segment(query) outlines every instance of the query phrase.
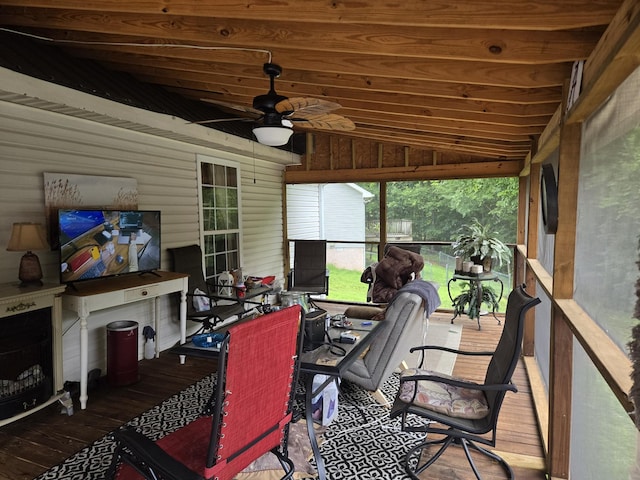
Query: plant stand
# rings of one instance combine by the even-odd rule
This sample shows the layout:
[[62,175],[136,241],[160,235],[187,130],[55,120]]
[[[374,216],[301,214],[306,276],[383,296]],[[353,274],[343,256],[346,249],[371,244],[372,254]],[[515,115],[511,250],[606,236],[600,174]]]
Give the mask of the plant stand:
[[[476,318],[479,331],[481,328],[480,319],[482,303],[488,303],[483,298],[484,293],[482,284],[484,282],[491,281],[499,283],[500,287],[500,292],[497,299],[492,298],[490,304],[492,313],[498,324],[502,324],[496,315],[496,308],[502,297],[504,290],[504,285],[496,273],[492,272],[486,272],[478,275],[472,275],[454,274],[447,284],[448,293],[454,307],[454,315],[450,322],[453,324],[455,319],[465,313],[465,307],[468,306],[468,313],[470,318]],[[453,299],[451,292],[451,283],[459,280],[469,282],[470,286],[468,291],[464,292]]]

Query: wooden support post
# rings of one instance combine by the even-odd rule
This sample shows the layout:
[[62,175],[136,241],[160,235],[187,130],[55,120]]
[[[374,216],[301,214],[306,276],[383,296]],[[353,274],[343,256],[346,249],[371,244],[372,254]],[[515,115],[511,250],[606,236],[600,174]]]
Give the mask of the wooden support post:
[[387,201],[387,182],[380,182],[379,189],[380,187],[380,203],[379,207],[380,217],[380,241],[378,249],[378,262],[382,259],[384,252],[384,247],[387,242],[387,207],[386,209]]
[[[548,471],[553,478],[569,478],[571,430],[573,335],[567,322],[558,306],[554,302],[551,314],[551,325],[549,393],[549,438]],[[577,213],[577,196],[580,159],[580,148],[582,123],[562,125],[560,136],[560,144],[558,174],[558,202],[559,222],[555,240],[553,279],[553,298],[557,300],[562,299],[569,299],[573,298],[575,255],[575,241]]]

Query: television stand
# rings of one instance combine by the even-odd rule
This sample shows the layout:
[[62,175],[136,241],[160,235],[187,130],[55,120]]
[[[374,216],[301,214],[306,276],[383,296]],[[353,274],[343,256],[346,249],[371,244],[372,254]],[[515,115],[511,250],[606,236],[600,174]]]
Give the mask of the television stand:
[[146,274],[147,274],[153,275],[157,277],[162,277],[157,271],[153,270],[147,270],[143,271],[138,272],[138,276],[142,276]]
[[144,277],[140,275],[125,275],[78,283],[72,288],[66,290],[62,297],[62,308],[77,312],[80,322],[80,399],[81,409],[85,409],[88,398],[87,392],[88,374],[88,319],[91,312],[145,300],[154,299],[153,326],[157,336],[155,356],[159,356],[158,349],[160,335],[158,322],[159,298],[164,295],[180,292],[180,314],[181,336],[184,336],[187,309],[186,300],[188,289],[188,275],[174,272],[156,271],[153,277]]

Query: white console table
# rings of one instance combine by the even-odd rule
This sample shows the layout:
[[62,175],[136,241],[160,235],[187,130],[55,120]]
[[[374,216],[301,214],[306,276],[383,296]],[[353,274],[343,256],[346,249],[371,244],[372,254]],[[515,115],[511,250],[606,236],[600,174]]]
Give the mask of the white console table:
[[51,308],[53,369],[53,394],[50,399],[31,409],[6,419],[0,420],[0,426],[12,422],[37,411],[56,401],[61,396],[60,392],[63,388],[62,341],[62,328],[60,295],[65,289],[65,285],[47,283],[42,286],[35,286],[21,287],[17,283],[0,285],[0,319],[45,308]]
[[[62,298],[62,308],[76,312],[80,320],[80,396],[81,409],[85,409],[88,398],[87,391],[88,359],[88,341],[87,320],[91,312],[122,305],[143,300],[155,299],[154,308],[154,328],[159,341],[160,335],[158,317],[158,301],[161,296],[181,291],[180,304],[180,326],[186,325],[186,297],[188,290],[188,274],[171,272],[157,271],[153,274],[128,275],[85,282],[79,282],[67,288]],[[158,341],[156,341],[156,356],[158,356]]]

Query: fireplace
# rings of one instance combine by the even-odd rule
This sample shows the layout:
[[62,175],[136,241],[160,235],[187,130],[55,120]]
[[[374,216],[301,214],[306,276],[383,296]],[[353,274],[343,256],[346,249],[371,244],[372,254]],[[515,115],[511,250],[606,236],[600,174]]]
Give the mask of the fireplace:
[[52,341],[51,308],[44,308],[7,317],[1,319],[0,338],[0,419],[8,418],[33,408],[49,399],[53,393],[53,360]]
[[65,291],[65,285],[46,283],[41,286],[22,287],[16,284],[0,284],[0,427],[40,410],[57,401],[62,394],[63,385],[62,378],[62,328],[60,295]]

